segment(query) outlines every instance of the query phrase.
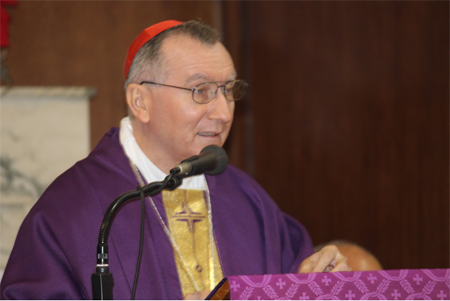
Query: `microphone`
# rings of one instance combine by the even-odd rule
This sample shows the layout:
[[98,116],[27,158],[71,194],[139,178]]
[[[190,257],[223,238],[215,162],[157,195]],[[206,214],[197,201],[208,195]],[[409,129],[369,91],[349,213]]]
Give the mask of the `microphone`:
[[[202,150],[199,155],[188,158],[170,170],[170,174],[164,181],[150,183],[139,189],[123,193],[112,202],[105,213],[100,230],[97,248],[97,262],[96,273],[92,273],[91,280],[94,300],[100,300],[113,299],[113,288],[114,282],[112,274],[109,271],[108,239],[110,230],[115,216],[122,207],[130,200],[138,197],[143,194],[152,196],[157,194],[163,189],[168,189],[172,190],[179,186],[182,178],[205,173],[212,175],[216,175],[221,173],[227,168],[228,157],[224,149],[215,145],[209,145]],[[135,284],[133,287],[132,297],[134,296],[135,288]],[[137,267],[137,275],[139,271]]]
[[221,173],[226,169],[228,161],[228,157],[226,151],[222,148],[216,145],[209,145],[202,150],[199,155],[194,156],[182,161],[180,164],[175,166],[170,172],[176,174],[180,178],[188,177],[205,173],[211,175],[217,175]]

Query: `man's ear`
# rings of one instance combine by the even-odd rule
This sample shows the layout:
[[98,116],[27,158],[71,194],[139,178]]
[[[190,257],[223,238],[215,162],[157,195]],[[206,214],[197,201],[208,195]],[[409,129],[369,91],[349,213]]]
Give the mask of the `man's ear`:
[[148,123],[150,120],[150,105],[151,107],[150,100],[151,94],[144,86],[132,83],[127,86],[126,93],[126,100],[129,108],[134,117],[143,123]]

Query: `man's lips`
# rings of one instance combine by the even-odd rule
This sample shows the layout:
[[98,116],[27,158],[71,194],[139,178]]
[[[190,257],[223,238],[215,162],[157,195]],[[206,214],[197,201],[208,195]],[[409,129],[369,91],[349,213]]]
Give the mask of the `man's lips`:
[[197,134],[203,137],[215,137],[219,135],[219,133],[213,132],[200,132]]

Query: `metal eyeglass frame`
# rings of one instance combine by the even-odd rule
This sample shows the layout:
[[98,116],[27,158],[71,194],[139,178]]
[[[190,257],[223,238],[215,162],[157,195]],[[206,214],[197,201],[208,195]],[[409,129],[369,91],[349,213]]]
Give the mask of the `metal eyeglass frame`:
[[[245,80],[230,80],[232,81],[228,81],[223,85],[219,85],[218,82],[207,82],[199,84],[192,88],[188,88],[170,85],[163,84],[149,81],[144,81],[140,83],[140,85],[145,84],[151,84],[174,88],[191,91],[192,93],[192,98],[196,103],[201,104],[206,104],[212,101],[217,95],[217,91],[221,88],[224,95],[227,100],[232,101],[236,101],[240,99],[246,95],[247,89],[249,85]],[[198,91],[197,87],[207,84],[211,84],[213,83],[217,85],[217,89],[215,91],[214,95],[211,99],[206,102],[200,102],[196,101],[194,95],[196,91]],[[245,84],[246,86],[245,90],[242,96],[237,99],[228,99],[226,92],[225,94],[225,89],[226,85],[233,82],[237,82]]]

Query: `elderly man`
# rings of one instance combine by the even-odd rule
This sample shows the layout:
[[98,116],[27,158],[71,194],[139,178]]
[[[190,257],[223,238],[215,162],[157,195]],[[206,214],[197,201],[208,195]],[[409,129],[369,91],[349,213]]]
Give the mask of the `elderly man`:
[[[150,182],[162,180],[172,168],[183,160],[197,154],[206,146],[213,144],[222,146],[227,138],[233,119],[235,101],[243,97],[247,88],[247,82],[238,80],[231,56],[219,40],[216,30],[198,22],[165,21],[152,26],[143,31],[130,46],[125,66],[125,85],[129,116],[122,120],[120,129],[111,129],[87,158],[81,161],[55,180],[32,209],[22,225],[13,251],[5,271],[1,289],[3,298],[34,299],[92,299],[91,277],[96,265],[95,251],[100,223],[106,210],[113,199],[120,194]],[[281,212],[264,190],[250,176],[229,165],[223,174],[215,176],[201,175],[185,179],[178,189],[147,198],[145,232],[140,275],[136,291],[136,299],[180,299],[184,297],[203,297],[226,275],[302,272],[342,271],[348,269],[346,258],[334,247],[327,247],[314,254],[312,244],[308,234],[301,224]],[[116,216],[109,240],[110,271],[114,274],[114,299],[128,299],[131,295],[138,251],[139,221],[140,211],[138,202],[130,202]]]

